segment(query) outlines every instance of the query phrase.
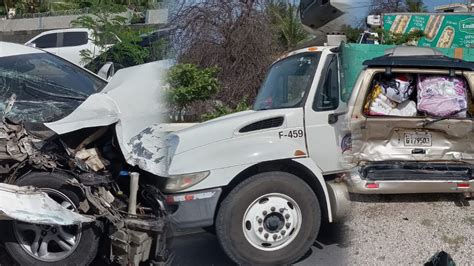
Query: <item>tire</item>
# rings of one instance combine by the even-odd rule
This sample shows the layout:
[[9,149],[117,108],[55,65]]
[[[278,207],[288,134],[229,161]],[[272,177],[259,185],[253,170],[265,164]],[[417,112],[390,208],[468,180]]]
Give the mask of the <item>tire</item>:
[[[312,189],[303,180],[292,174],[281,172],[266,172],[250,177],[235,187],[223,201],[217,215],[216,224],[216,231],[220,244],[229,257],[239,265],[284,265],[293,263],[303,256],[313,244],[318,234],[321,222],[321,214],[319,202]],[[265,233],[269,233],[268,237],[261,241]],[[284,241],[279,243],[271,240],[276,235],[276,241]],[[299,219],[295,219],[298,215],[297,209],[300,209]],[[285,223],[281,229],[282,218]],[[288,232],[282,232],[288,227]],[[262,212],[266,210],[266,217]]]
[[[47,229],[41,228],[35,225],[13,221],[8,223],[5,245],[6,250],[17,263],[21,265],[42,265],[46,266],[67,265],[88,265],[93,261],[96,256],[100,239],[100,233],[98,228],[93,223],[89,224],[82,224],[81,226],[57,227],[56,232],[51,226]],[[23,186],[34,186],[42,189],[55,199],[59,199],[70,203],[67,205],[74,204],[70,208],[77,208],[82,199],[80,195],[74,187],[69,186],[66,182],[68,176],[58,173],[49,173],[35,172],[27,175],[16,182],[16,185]],[[22,242],[21,238],[30,234],[30,238],[34,239],[39,228],[39,230],[55,232],[59,239],[59,235],[65,239],[63,234],[57,232],[65,232],[73,236],[76,232],[76,238],[69,251],[62,255],[53,254],[53,251],[59,251],[57,242],[51,241],[48,242],[48,254],[52,254],[55,258],[39,257],[39,251],[36,255],[31,252],[32,245],[26,240]],[[20,230],[17,228],[33,228],[33,230]]]
[[215,226],[210,226],[206,227],[201,228],[206,232],[213,235],[216,235],[216,230]]

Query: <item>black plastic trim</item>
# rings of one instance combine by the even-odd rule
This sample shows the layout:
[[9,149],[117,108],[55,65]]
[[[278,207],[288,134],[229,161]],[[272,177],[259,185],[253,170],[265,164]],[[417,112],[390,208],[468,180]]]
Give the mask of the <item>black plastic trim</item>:
[[465,70],[474,71],[474,62],[471,62],[442,55],[435,55],[413,56],[397,56],[385,55],[364,61],[363,64],[369,67],[413,67],[436,68],[454,69],[461,70]]
[[382,162],[378,163],[371,163],[361,169],[361,174],[364,179],[377,181],[378,180],[434,180],[457,180],[468,181],[473,179],[473,170],[471,165],[465,164],[433,163],[427,162]]

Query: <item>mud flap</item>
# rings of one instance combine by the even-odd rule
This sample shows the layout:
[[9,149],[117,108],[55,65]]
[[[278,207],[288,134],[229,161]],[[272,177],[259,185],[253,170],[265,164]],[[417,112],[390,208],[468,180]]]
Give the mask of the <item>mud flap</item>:
[[344,182],[337,182],[334,180],[328,181],[326,183],[328,190],[329,198],[331,202],[332,218],[333,222],[343,220],[346,216],[350,210],[351,204],[348,192],[348,188]]

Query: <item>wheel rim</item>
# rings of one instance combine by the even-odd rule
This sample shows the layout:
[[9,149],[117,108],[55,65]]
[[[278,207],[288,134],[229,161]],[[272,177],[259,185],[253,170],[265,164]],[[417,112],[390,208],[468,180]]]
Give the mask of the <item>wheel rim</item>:
[[246,240],[255,247],[261,250],[268,251],[273,251],[281,249],[290,244],[296,237],[301,227],[302,217],[301,211],[297,203],[290,197],[286,195],[278,193],[269,193],[258,198],[249,205],[243,217],[242,226]]
[[[38,260],[46,262],[58,262],[70,256],[76,249],[81,238],[81,231],[82,227],[80,225],[64,226],[56,226],[32,224],[21,222],[13,222],[13,228],[15,236],[22,249],[29,255]],[[59,203],[64,207],[72,211],[77,211],[77,209],[73,202],[64,194],[57,190],[46,188],[39,189],[46,193],[54,200]]]

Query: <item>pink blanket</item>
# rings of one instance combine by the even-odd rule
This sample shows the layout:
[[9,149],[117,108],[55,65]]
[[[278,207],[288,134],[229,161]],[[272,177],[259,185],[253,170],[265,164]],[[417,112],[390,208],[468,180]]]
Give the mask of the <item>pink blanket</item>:
[[417,107],[418,111],[427,113],[426,114],[438,117],[442,117],[456,114],[455,117],[466,117],[467,101],[466,84],[463,78],[457,77],[452,77],[440,75],[419,75],[418,78],[417,94],[418,100]]

